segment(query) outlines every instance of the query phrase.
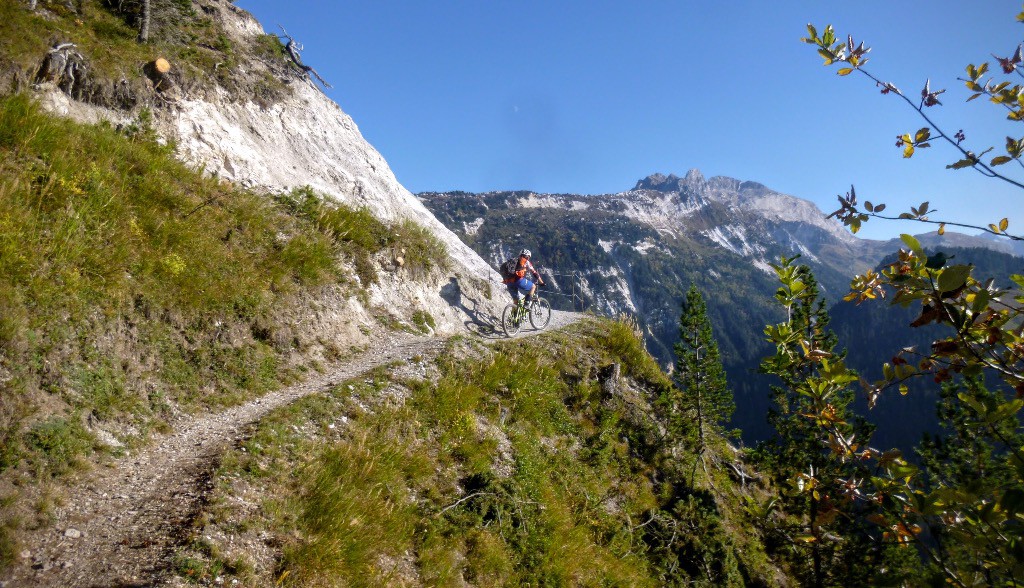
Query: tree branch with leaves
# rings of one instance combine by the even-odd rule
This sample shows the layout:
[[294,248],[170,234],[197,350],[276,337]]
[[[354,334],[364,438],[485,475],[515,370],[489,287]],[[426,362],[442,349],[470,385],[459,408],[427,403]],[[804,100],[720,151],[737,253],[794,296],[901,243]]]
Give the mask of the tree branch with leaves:
[[[936,386],[945,387],[944,410],[956,413],[957,435],[977,440],[947,466],[960,468],[966,462],[982,460],[1001,473],[997,476],[935,475],[943,466],[935,456],[950,455],[932,451],[927,473],[896,451],[881,451],[844,439],[824,408],[814,403],[809,414],[828,441],[834,461],[859,464],[859,475],[850,483],[853,494],[880,507],[871,517],[895,545],[916,544],[946,583],[957,586],[990,585],[1024,586],[1024,446],[1020,413],[1024,405],[1024,275],[1010,275],[1010,285],[975,277],[973,265],[953,262],[944,252],[927,253],[914,236],[902,235],[904,245],[893,262],[855,277],[845,300],[859,304],[884,299],[902,307],[917,306],[921,311],[909,326],[937,325],[946,331],[925,349],[905,348],[882,366],[880,379],[859,379],[871,406],[886,390],[897,389],[906,395],[910,379],[930,379]],[[899,96],[929,125],[913,133],[899,134],[896,143],[907,159],[939,139],[952,147],[960,158],[946,166],[950,169],[973,169],[984,176],[1023,189],[1024,183],[1012,174],[1024,168],[1024,138],[1006,137],[1003,153],[991,155],[993,146],[978,152],[967,147],[965,132],[950,133],[937,125],[928,110],[941,105],[942,90],[934,90],[929,79],[914,99],[864,69],[870,49],[850,36],[840,42],[830,25],[820,33],[810,24],[805,42],[814,45],[827,66],[840,65],[837,74],[844,77],[856,72],[875,82],[882,94]],[[1024,55],[1020,45],[1010,57],[995,57],[1006,80],[990,79],[988,63],[967,65],[963,82],[972,93],[968,102],[984,96],[1013,124],[1024,121],[1024,87],[1019,82]],[[1009,234],[1007,217],[983,227],[928,218],[934,212],[927,201],[896,216],[884,216],[885,204],[859,203],[854,188],[839,198],[840,208],[831,214],[855,232],[872,217],[938,224],[940,235],[947,225],[974,228],[1015,241],[1023,237]],[[798,384],[812,397],[819,391],[842,384],[849,375],[817,369]],[[780,326],[768,335],[784,341],[791,334]],[[932,541],[919,537],[923,528],[931,529]],[[792,278],[780,272],[784,284]]]
[[[951,133],[939,126],[928,113],[928,109],[943,105],[939,98],[946,89],[933,90],[928,78],[916,99],[906,95],[892,82],[884,81],[865,68],[871,49],[862,42],[856,45],[852,36],[848,35],[845,41],[840,40],[831,25],[826,26],[820,35],[813,24],[807,24],[808,36],[801,39],[805,43],[815,45],[826,67],[841,64],[836,73],[841,76],[858,73],[873,81],[883,95],[896,95],[919,115],[928,125],[912,133],[897,134],[896,146],[902,149],[903,158],[911,158],[917,150],[931,147],[934,140],[941,139],[953,148],[959,155],[959,159],[947,165],[947,169],[972,169],[986,177],[997,179],[1024,190],[1024,182],[995,169],[1013,161],[1024,171],[1024,138],[1006,137],[1005,154],[993,157],[986,162],[983,158],[995,148],[989,147],[978,153],[967,148],[965,132],[961,129]],[[1004,218],[985,227],[947,221],[933,221],[926,216],[932,212],[926,201],[922,206],[894,217],[880,214],[885,209],[885,204],[873,205],[866,201],[863,210],[858,205],[853,187],[845,197],[839,196],[840,208],[828,216],[836,217],[856,233],[863,222],[871,218],[911,220],[939,225],[938,231],[942,235],[947,224],[960,227],[977,229],[1014,240],[1024,240],[1023,236],[1007,234],[1008,219]],[[988,63],[977,66],[971,64],[966,67],[968,78],[962,80],[974,93],[967,102],[986,94],[992,103],[1009,110],[1008,119],[1017,122],[1024,120],[1024,86],[1006,81],[994,83],[983,78],[989,70]],[[1010,58],[997,58],[1006,74],[1020,73],[1017,69],[1021,64],[1021,46]]]

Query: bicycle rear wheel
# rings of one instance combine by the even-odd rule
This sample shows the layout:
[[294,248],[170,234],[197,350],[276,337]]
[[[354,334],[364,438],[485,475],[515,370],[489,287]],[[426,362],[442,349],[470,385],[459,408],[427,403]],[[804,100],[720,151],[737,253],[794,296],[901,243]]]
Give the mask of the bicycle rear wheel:
[[522,320],[517,318],[517,304],[508,304],[505,308],[502,315],[502,327],[507,337],[512,337],[520,331],[522,323]]
[[547,300],[538,297],[531,306],[530,315],[530,320],[531,324],[535,329],[540,330],[547,326],[551,317],[551,307]]

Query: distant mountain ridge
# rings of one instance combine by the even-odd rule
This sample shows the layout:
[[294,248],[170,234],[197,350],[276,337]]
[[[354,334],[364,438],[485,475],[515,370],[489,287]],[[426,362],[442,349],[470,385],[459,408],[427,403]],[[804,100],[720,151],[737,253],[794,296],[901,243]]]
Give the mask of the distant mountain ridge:
[[[542,194],[529,191],[421,193],[417,195],[432,213],[484,258],[495,266],[525,245],[534,251],[534,260],[551,271],[549,294],[556,306],[569,307],[568,293],[581,291],[588,309],[607,315],[632,314],[645,330],[649,349],[666,367],[673,362],[681,300],[691,282],[704,292],[731,382],[740,394],[759,394],[750,373],[770,350],[762,334],[763,326],[783,320],[772,294],[779,288],[772,265],[782,256],[802,255],[800,261],[812,267],[828,301],[835,304],[848,290],[850,279],[905,246],[899,239],[884,241],[858,238],[811,202],[775,191],[760,183],[721,176],[706,178],[696,169],[682,176],[655,173],[637,181],[631,190],[606,195]],[[1009,250],[1006,244],[951,232],[941,236],[933,232],[918,236],[925,248],[957,248],[957,262],[971,262],[966,257]],[[763,435],[764,401],[750,402],[751,414],[743,414],[742,402],[737,414],[744,430]]]
[[[485,259],[494,265],[524,245],[534,249],[537,261],[555,271],[579,271],[583,277],[579,286],[588,305],[603,314],[636,313],[648,331],[657,356],[667,363],[671,359],[680,299],[691,281],[719,293],[728,292],[745,311],[767,320],[775,311],[768,293],[775,291],[773,264],[782,256],[800,255],[815,268],[824,287],[834,293],[846,287],[853,272],[871,267],[881,255],[885,243],[859,240],[810,202],[772,190],[762,184],[721,176],[706,178],[695,168],[683,176],[655,173],[637,181],[631,190],[605,195],[555,194],[515,191],[474,194],[464,192],[424,193],[417,195],[436,216]],[[719,304],[719,323],[730,322],[726,314],[736,316],[735,308],[727,310]],[[744,357],[738,343],[733,351]]]

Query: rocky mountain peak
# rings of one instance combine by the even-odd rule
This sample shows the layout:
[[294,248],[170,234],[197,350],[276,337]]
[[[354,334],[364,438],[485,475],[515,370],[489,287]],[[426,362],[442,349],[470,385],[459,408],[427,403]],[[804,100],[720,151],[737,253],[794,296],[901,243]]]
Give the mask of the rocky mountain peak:
[[638,181],[633,190],[653,190],[663,192],[672,192],[677,190],[678,185],[680,178],[674,174],[666,175],[659,173],[655,173]]
[[687,184],[700,184],[705,182],[705,178],[699,169],[694,168],[689,170],[685,176],[684,181]]
[[685,176],[681,178],[674,174],[665,175],[661,173],[655,173],[640,180],[635,185],[634,190],[651,190],[666,193],[675,193],[680,192],[687,188],[692,189],[698,189],[706,185],[707,181],[701,172],[697,169],[690,169]]

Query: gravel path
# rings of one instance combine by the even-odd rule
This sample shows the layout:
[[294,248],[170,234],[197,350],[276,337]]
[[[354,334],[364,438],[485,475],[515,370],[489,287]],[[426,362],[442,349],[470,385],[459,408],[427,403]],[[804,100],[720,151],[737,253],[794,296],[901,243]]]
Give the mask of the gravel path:
[[[337,384],[386,363],[420,356],[429,360],[437,356],[445,347],[446,338],[390,334],[376,342],[366,351],[301,383],[216,414],[206,415],[180,423],[175,432],[158,439],[136,456],[124,458],[109,467],[97,469],[84,481],[68,490],[67,502],[57,510],[55,525],[22,538],[23,549],[18,562],[0,582],[0,588],[28,586],[136,587],[161,585],[171,576],[172,557],[207,499],[212,474],[225,450],[245,439],[257,422],[269,412],[309,394],[326,391]],[[580,314],[555,311],[547,331],[579,321]],[[506,338],[490,328],[474,329],[476,335],[492,341]],[[517,337],[533,336],[539,332],[526,327]]]

